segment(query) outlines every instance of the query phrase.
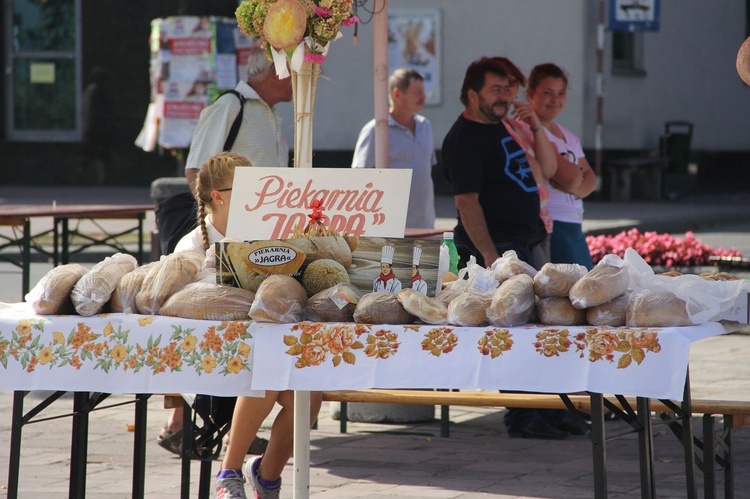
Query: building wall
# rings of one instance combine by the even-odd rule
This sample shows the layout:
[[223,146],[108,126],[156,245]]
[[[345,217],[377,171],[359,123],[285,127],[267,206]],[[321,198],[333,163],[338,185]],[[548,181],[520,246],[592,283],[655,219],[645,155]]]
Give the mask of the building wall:
[[[611,33],[606,33],[603,140],[604,154],[656,150],[667,120],[687,120],[694,123],[693,158],[704,172],[713,172],[705,181],[750,187],[747,165],[750,157],[750,140],[745,121],[750,104],[750,89],[742,83],[735,71],[736,52],[745,37],[746,1],[725,0],[709,9],[702,0],[682,0],[678,2],[662,1],[661,31],[644,34],[644,77],[613,76],[611,70]],[[423,111],[433,124],[437,149],[462,108],[458,96],[465,69],[472,60],[485,55],[505,55],[527,72],[537,63],[552,61],[562,66],[570,76],[569,101],[560,121],[580,136],[585,148],[593,150],[596,113],[596,32],[599,1],[588,0],[389,0],[389,8],[439,8],[442,15],[442,102]],[[108,184],[146,185],[156,177],[175,174],[177,163],[169,154],[145,153],[132,144],[144,119],[148,100],[148,37],[150,19],[172,15],[232,15],[236,0],[134,0],[126,13],[115,0],[83,0],[83,85],[94,65],[108,68],[116,97],[113,118],[118,127],[112,139],[113,159]],[[353,27],[344,29],[344,37],[332,45],[317,90],[314,131],[315,165],[347,166],[361,126],[373,117],[372,76],[372,24],[359,25],[359,45],[352,44]],[[87,182],[79,173],[81,161],[80,144],[50,143],[8,143],[0,129],[0,167],[5,182],[12,184],[74,184]],[[290,144],[294,130],[291,105],[281,105]],[[360,11],[361,18],[368,20],[368,12]]]

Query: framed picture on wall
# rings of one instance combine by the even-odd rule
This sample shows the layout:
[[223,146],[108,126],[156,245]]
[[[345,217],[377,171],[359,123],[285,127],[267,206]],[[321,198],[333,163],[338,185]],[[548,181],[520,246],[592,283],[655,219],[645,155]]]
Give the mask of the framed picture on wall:
[[441,103],[441,40],[440,36],[441,16],[440,10],[436,8],[422,8],[406,9],[394,8],[388,10],[388,46],[389,74],[399,68],[413,68],[423,74],[427,105],[437,105]]

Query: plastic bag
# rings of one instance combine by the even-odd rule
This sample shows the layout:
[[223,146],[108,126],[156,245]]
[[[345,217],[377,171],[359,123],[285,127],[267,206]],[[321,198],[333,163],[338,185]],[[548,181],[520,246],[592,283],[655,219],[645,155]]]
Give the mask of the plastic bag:
[[129,254],[118,253],[106,258],[97,264],[77,282],[71,293],[71,298],[78,314],[85,316],[91,316],[101,311],[103,307],[109,300],[119,281],[123,276],[137,267],[137,260]]
[[707,280],[697,275],[683,275],[675,277],[658,275],[654,275],[653,270],[634,249],[628,248],[625,253],[624,260],[629,268],[630,285],[634,293],[645,289],[655,291],[672,293],[678,298],[686,303],[687,316],[692,324],[700,324],[719,319],[722,314],[731,308],[740,294],[746,292],[750,292],[750,280],[721,281]]
[[503,282],[494,293],[490,306],[486,309],[487,317],[492,325],[503,327],[510,327],[526,324],[529,320],[535,305],[534,283],[532,277],[526,274],[518,274]]
[[151,268],[143,280],[140,291],[136,295],[136,306],[140,314],[159,314],[161,306],[165,303],[168,298],[193,281],[200,270],[204,257],[202,253],[187,251],[172,254],[165,256]]
[[259,322],[292,323],[301,321],[304,316],[307,299],[307,295],[302,285],[292,277],[280,274],[269,275],[260,285],[250,309],[250,317]]
[[26,294],[25,299],[31,306],[34,313],[43,315],[54,314],[72,313],[74,309],[70,295],[76,283],[90,270],[79,264],[66,264],[54,268],[44,275],[31,291]]
[[308,320],[321,322],[352,322],[354,310],[361,297],[361,293],[355,286],[345,283],[340,283],[318,293],[309,298],[305,307],[306,317]]
[[250,291],[239,288],[206,283],[202,282],[195,282],[187,285],[181,290],[169,297],[160,309],[160,314],[165,316],[180,317],[189,319],[229,321],[236,320],[246,320],[248,316],[255,294]]
[[503,255],[492,263],[491,268],[500,284],[515,275],[522,274],[526,274],[534,278],[537,272],[533,266],[518,258],[516,252],[512,250],[508,250],[503,253]]

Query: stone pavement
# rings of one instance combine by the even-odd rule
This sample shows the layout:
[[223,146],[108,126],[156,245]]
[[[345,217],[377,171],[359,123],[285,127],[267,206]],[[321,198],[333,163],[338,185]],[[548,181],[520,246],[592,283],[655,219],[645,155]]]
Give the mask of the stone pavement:
[[[324,405],[318,430],[312,432],[311,496],[323,498],[385,497],[420,498],[593,498],[591,445],[585,437],[572,437],[563,441],[509,439],[503,430],[501,409],[451,407],[452,437],[440,438],[439,421],[414,425],[393,425],[350,423],[348,435],[338,434],[338,422],[330,419]],[[617,203],[587,201],[585,229],[590,232],[616,232],[633,226],[646,230],[681,231],[747,219],[745,204],[740,196],[716,196],[673,202],[639,202]],[[126,427],[134,422],[132,405],[98,411],[91,416],[87,486],[87,498],[125,498],[131,495],[132,435]],[[34,424],[25,428],[21,460],[21,498],[67,498],[70,457],[70,424],[68,418]],[[694,397],[750,401],[750,365],[746,360],[750,336],[735,334],[701,340],[691,349],[691,378]],[[150,204],[149,188],[48,188],[0,186],[0,204],[75,203]],[[179,497],[180,465],[176,458],[156,445],[155,439],[168,414],[158,396],[149,403],[146,489],[148,498]],[[610,498],[640,498],[636,436],[626,435],[607,444]],[[663,425],[655,427],[656,486],[659,497],[686,498],[681,446]],[[734,432],[735,486],[738,499],[750,489],[750,430],[743,428]],[[0,498],[6,496],[12,394],[0,392]],[[20,276],[18,270],[0,262],[0,301],[20,301]],[[451,228],[454,211],[450,197],[438,197],[439,228]],[[64,397],[49,408],[55,413],[70,412],[73,400]],[[291,497],[292,466],[288,465],[283,476],[286,482],[281,497]],[[49,264],[33,264],[32,284],[50,268]],[[198,494],[198,463],[192,466],[191,498]],[[626,429],[622,421],[607,422],[609,436]],[[270,419],[263,427],[262,436],[269,437]],[[111,401],[124,401],[132,397],[112,396]],[[147,232],[153,228],[153,215],[147,221]],[[700,420],[695,418],[696,434],[700,434]],[[10,228],[0,227],[2,234]]]

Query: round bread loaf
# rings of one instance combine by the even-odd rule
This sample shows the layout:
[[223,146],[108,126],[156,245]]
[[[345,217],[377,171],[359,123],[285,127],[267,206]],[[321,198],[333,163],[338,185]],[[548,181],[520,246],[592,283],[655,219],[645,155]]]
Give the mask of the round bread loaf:
[[671,292],[645,289],[632,292],[628,300],[626,323],[628,327],[655,327],[686,326],[693,325],[688,316],[686,303]]
[[223,321],[248,320],[248,315],[255,293],[241,288],[213,284],[201,282],[195,282],[187,285],[181,290],[169,297],[160,310],[160,315],[202,320],[219,320]]
[[250,317],[259,322],[291,323],[298,322],[303,319],[307,299],[307,295],[302,285],[296,280],[289,276],[277,274],[265,278],[259,287],[249,313]]
[[347,283],[341,283],[319,292],[308,299],[305,309],[307,319],[312,321],[325,322],[353,322],[353,315],[356,305],[361,297],[361,294],[355,286]]
[[352,261],[352,251],[346,239],[340,236],[324,236],[326,237],[296,238],[283,240],[285,243],[291,245],[305,253],[306,257],[305,264],[309,264],[315,260],[324,259],[332,259],[339,263],[347,270],[350,268]]
[[64,264],[56,267],[47,272],[37,284],[25,297],[25,301],[31,304],[33,312],[41,315],[56,314],[68,314],[74,312],[74,307],[71,301],[71,292],[78,281],[87,273],[89,269],[79,264]]
[[540,298],[537,303],[537,311],[540,323],[547,325],[559,325],[564,326],[581,325],[586,323],[586,314],[585,310],[578,309],[573,306],[569,298],[565,297],[548,297],[544,298]]
[[609,302],[627,291],[629,280],[628,274],[625,266],[615,266],[601,262],[573,285],[570,290],[569,296],[570,300],[574,307],[581,309],[589,308]]
[[306,268],[302,277],[302,283],[308,295],[312,296],[337,284],[342,283],[349,283],[349,276],[346,270],[341,264],[334,260],[330,259],[319,259],[309,264]]
[[377,324],[411,324],[415,320],[414,316],[407,312],[403,306],[399,301],[396,294],[385,292],[373,292],[364,295],[359,301],[356,307],[353,315],[354,321],[358,323]]
[[447,324],[447,307],[441,302],[435,298],[429,297],[422,293],[410,288],[405,288],[400,291],[397,296],[400,303],[404,306],[405,310],[413,315],[426,324]]
[[537,296],[542,297],[556,296],[559,297],[568,297],[570,290],[575,283],[587,273],[586,267],[578,264],[570,264],[564,263],[558,264],[546,263],[534,277],[534,291]]
[[503,327],[519,326],[527,323],[535,306],[534,283],[532,277],[525,273],[515,275],[502,283],[494,293],[490,306],[486,309],[487,317],[492,325]]
[[610,302],[586,309],[586,322],[591,325],[596,326],[622,326],[626,324],[626,316],[628,300],[628,294],[626,293],[614,299]]
[[452,299],[448,306],[448,320],[449,324],[463,326],[485,326],[488,324],[487,315],[487,309],[491,302],[495,289],[490,292],[482,293],[468,291]]

